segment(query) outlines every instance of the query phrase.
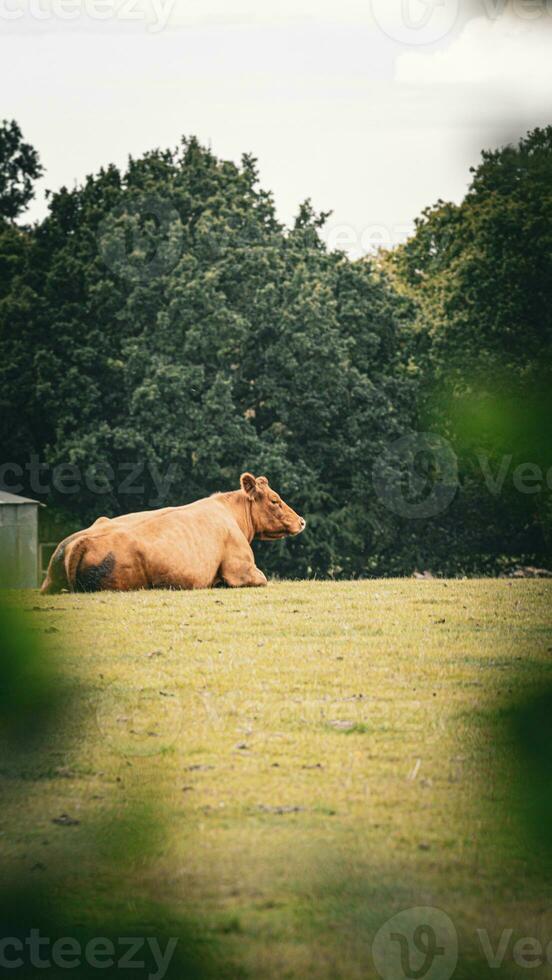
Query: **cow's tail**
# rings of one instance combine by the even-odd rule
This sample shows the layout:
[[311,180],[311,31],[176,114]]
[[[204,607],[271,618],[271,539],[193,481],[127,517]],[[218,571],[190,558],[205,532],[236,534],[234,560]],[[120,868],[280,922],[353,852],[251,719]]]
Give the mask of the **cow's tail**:
[[65,565],[66,551],[68,544],[67,539],[59,544],[55,550],[50,560],[46,576],[40,590],[42,594],[54,594],[68,588],[67,578]]
[[78,576],[79,566],[87,546],[88,542],[86,536],[81,536],[69,546],[66,552],[64,561],[67,586],[71,592],[77,591],[78,585]]
[[41,588],[43,594],[58,593],[65,589],[72,592],[95,591],[109,586],[109,578],[115,566],[115,557],[112,551],[105,553],[105,549],[98,547],[95,536],[77,532],[61,543],[56,549],[50,561],[47,574]]

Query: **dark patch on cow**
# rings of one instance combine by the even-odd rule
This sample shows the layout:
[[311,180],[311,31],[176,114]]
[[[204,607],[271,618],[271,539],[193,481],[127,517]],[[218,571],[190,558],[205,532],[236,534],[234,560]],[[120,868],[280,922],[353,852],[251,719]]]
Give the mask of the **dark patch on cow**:
[[115,565],[115,557],[113,552],[109,552],[101,562],[95,565],[90,565],[86,567],[79,566],[77,571],[75,584],[76,591],[85,592],[93,592],[98,591],[105,587],[104,580],[113,572]]

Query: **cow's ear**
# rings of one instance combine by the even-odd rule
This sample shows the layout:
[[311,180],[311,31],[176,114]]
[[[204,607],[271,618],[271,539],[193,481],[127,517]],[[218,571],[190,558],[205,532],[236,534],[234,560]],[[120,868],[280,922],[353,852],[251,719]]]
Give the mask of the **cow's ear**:
[[256,480],[254,476],[250,473],[246,472],[241,475],[240,480],[241,488],[247,495],[251,500],[255,496],[256,490]]
[[257,485],[266,486],[268,486],[268,480],[265,476],[261,476],[257,478]]

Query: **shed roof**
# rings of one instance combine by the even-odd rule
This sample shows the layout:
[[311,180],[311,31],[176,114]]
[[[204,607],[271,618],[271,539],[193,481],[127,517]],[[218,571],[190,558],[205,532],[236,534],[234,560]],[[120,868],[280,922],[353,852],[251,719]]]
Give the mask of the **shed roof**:
[[28,498],[16,495],[7,491],[0,489],[0,506],[7,504],[12,505],[35,504],[39,506],[46,506],[38,501]]

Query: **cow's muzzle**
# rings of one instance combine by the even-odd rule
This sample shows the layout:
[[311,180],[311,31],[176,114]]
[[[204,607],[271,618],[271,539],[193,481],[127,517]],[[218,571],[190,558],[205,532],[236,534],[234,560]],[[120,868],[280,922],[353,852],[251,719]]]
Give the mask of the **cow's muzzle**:
[[306,526],[306,522],[304,518],[300,517],[299,518],[299,522],[300,526],[298,531],[293,532],[294,536],[298,535],[298,534],[302,533]]

